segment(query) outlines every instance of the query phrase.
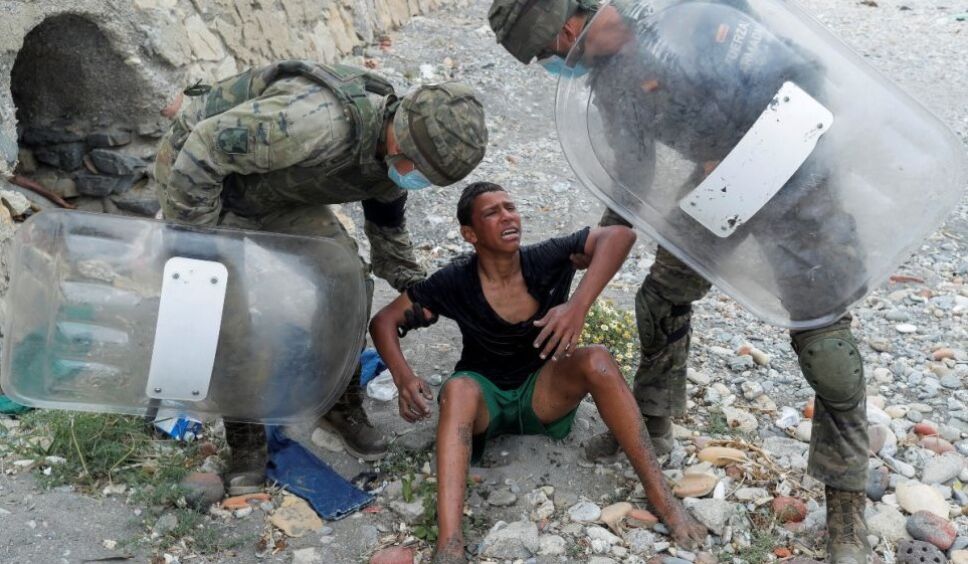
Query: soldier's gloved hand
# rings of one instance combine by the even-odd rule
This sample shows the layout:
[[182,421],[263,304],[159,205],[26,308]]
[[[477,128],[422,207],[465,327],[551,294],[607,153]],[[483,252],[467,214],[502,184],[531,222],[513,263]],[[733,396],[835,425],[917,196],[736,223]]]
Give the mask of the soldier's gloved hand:
[[412,375],[398,384],[399,396],[398,402],[401,417],[405,420],[411,423],[427,418],[431,415],[430,402],[434,399],[428,382],[414,375]]

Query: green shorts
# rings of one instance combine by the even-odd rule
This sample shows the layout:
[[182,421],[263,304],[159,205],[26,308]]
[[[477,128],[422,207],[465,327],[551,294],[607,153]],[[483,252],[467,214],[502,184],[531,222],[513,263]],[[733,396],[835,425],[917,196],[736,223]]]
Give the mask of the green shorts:
[[577,407],[559,419],[546,425],[539,420],[532,407],[532,400],[534,389],[540,369],[530,375],[519,388],[508,390],[499,389],[491,380],[478,373],[469,371],[454,372],[448,380],[465,377],[474,380],[480,386],[489,414],[489,422],[486,431],[473,437],[471,463],[477,463],[482,458],[486,441],[493,437],[506,434],[528,435],[541,434],[559,440],[565,438],[570,432],[577,411]]

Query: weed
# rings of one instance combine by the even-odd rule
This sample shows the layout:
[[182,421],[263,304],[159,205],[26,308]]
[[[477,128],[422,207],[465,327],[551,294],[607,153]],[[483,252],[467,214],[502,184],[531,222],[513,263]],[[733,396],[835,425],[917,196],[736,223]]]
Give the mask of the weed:
[[708,412],[706,431],[711,435],[731,435],[734,431],[729,425],[725,416],[721,410],[715,409],[710,409]]
[[580,341],[580,345],[598,344],[606,347],[615,359],[627,381],[631,382],[636,371],[640,355],[637,330],[634,316],[631,312],[617,309],[612,301],[606,300],[597,300],[586,317],[585,327]]

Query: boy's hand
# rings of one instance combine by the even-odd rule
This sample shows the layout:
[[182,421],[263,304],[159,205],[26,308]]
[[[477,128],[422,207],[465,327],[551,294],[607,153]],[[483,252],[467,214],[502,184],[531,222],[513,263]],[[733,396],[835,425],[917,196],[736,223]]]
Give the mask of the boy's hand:
[[431,412],[429,402],[433,400],[433,396],[429,384],[421,378],[412,376],[399,386],[399,408],[401,417],[408,422],[413,423],[430,416]]
[[544,328],[539,334],[534,344],[535,348],[544,347],[539,357],[546,359],[549,355],[554,362],[563,357],[570,357],[577,347],[583,328],[587,311],[570,301],[550,309],[543,318],[534,322],[535,326]]

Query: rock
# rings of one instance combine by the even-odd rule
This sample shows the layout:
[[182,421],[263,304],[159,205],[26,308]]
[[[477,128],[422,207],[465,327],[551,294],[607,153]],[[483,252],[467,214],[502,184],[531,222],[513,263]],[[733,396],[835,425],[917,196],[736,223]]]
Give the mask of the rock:
[[494,491],[488,496],[487,501],[489,505],[500,507],[504,507],[512,505],[517,502],[517,496],[513,493],[507,490],[500,490]]
[[874,513],[867,518],[869,532],[884,540],[891,545],[903,540],[911,538],[906,529],[906,518],[900,511],[895,508],[885,504],[877,504]]
[[75,125],[71,124],[63,125],[37,126],[25,128],[20,137],[21,141],[26,145],[31,146],[47,145],[80,142],[84,140],[85,136]]
[[906,524],[906,530],[914,539],[930,543],[945,551],[953,544],[957,535],[957,529],[947,520],[927,511],[918,511],[908,518]]
[[152,534],[159,536],[164,536],[173,531],[178,527],[178,518],[173,512],[167,512],[160,516],[152,528]]
[[897,560],[898,564],[918,564],[922,563],[929,564],[946,564],[947,560],[944,554],[936,547],[926,542],[914,540],[905,540],[898,543],[897,550],[898,558]]
[[104,197],[114,193],[122,193],[128,190],[133,184],[133,177],[121,177],[93,174],[86,171],[81,171],[76,174],[74,178],[75,185],[78,193],[82,195],[94,197]]
[[188,503],[195,508],[201,510],[205,510],[211,505],[221,500],[224,496],[225,492],[223,483],[221,478],[218,474],[198,472],[193,472],[184,477],[179,484],[179,487],[185,490],[185,498]]
[[567,511],[570,519],[575,522],[594,522],[599,520],[602,512],[600,507],[593,503],[588,501],[581,501],[571,507]]
[[867,496],[874,501],[880,501],[883,497],[890,482],[890,474],[886,467],[881,466],[877,468],[871,468],[869,471],[866,489]]
[[622,520],[632,511],[633,507],[629,502],[620,502],[608,506],[602,509],[599,520],[605,524],[611,529],[617,531],[620,527]]
[[950,560],[951,564],[968,564],[968,550],[953,550],[950,555]]
[[744,502],[755,502],[757,501],[771,498],[771,496],[765,488],[753,487],[744,487],[734,491],[734,497],[738,500]]
[[270,516],[269,520],[272,525],[281,530],[289,537],[300,537],[310,532],[319,530],[323,527],[323,523],[316,513],[305,500],[291,495],[286,495],[281,504]]
[[101,173],[116,176],[120,176],[139,175],[146,170],[147,164],[143,159],[107,149],[94,149],[88,154],[95,167]]
[[892,418],[880,408],[868,401],[866,408],[867,416],[869,423],[874,424],[880,424],[885,426],[889,426]]
[[786,496],[775,497],[772,503],[772,509],[777,518],[781,523],[802,522],[806,517],[807,513],[807,509],[804,503],[797,498]]
[[407,524],[412,524],[422,519],[424,511],[424,505],[422,499],[417,499],[409,503],[401,499],[391,501],[390,508],[402,517]]
[[[623,540],[602,527],[594,526],[587,527],[585,532],[588,538],[594,543],[598,541],[599,546],[606,545],[609,547],[616,544],[620,544]],[[595,552],[603,553],[607,552],[607,549],[603,551],[597,551]]]
[[943,387],[950,389],[957,389],[962,387],[962,383],[960,378],[957,374],[949,373],[941,377],[940,382]]
[[414,553],[413,549],[399,546],[394,546],[377,551],[369,560],[369,564],[413,564],[414,560]]
[[715,475],[707,473],[693,473],[684,475],[676,484],[673,490],[674,494],[680,498],[691,497],[703,497],[712,492],[719,480]]
[[953,452],[949,452],[930,459],[925,465],[922,474],[922,481],[927,484],[938,483],[945,483],[957,477],[965,467],[964,460],[960,454]]
[[896,492],[897,501],[901,508],[911,514],[921,511],[929,511],[944,519],[948,518],[949,512],[948,505],[944,498],[935,488],[918,482],[910,482],[897,485]]
[[754,347],[755,348],[751,348],[750,355],[756,364],[760,366],[769,366],[771,361],[771,357],[766,353]]
[[485,537],[481,544],[481,555],[488,557],[500,559],[526,559],[537,553],[540,548],[540,544],[537,527],[534,523],[527,521],[517,521],[509,524],[499,520],[491,529]]
[[118,147],[126,145],[130,143],[132,139],[131,131],[118,129],[107,130],[95,132],[87,136],[87,145],[93,148],[103,148]]
[[929,422],[920,422],[914,425],[913,432],[919,436],[930,436],[939,435],[937,427],[933,424]]
[[563,537],[556,535],[543,535],[539,537],[539,548],[538,555],[555,556],[565,555],[566,551],[567,543]]
[[249,506],[238,509],[232,514],[238,519],[243,519],[247,517],[253,513],[253,508]]
[[657,517],[647,510],[635,508],[631,510],[627,516],[627,522],[630,526],[648,528],[656,525],[659,521]]
[[696,519],[714,533],[721,537],[729,520],[735,509],[735,504],[723,500],[707,499],[701,499],[689,507]]
[[800,422],[797,426],[794,432],[795,437],[800,441],[806,443],[810,443],[812,432],[812,420],[808,419]]
[[907,478],[913,478],[916,474],[916,470],[912,465],[897,459],[884,456],[884,461],[896,472]]
[[943,347],[937,349],[932,352],[931,356],[934,361],[941,361],[945,359],[955,359],[955,351],[952,349]]
[[[880,453],[882,449],[888,441],[888,436],[894,434],[889,427],[881,424],[869,425],[868,433],[869,437],[869,450],[873,453]],[[894,452],[896,452],[896,448],[897,440],[895,435],[893,442],[894,446]],[[889,455],[894,455],[892,451]]]
[[625,540],[630,550],[633,554],[650,554],[656,541],[655,535],[651,532],[644,529],[633,529],[625,534]]
[[154,217],[160,209],[160,202],[154,188],[135,188],[116,195],[111,196],[111,200],[119,208],[123,210],[147,217]]
[[906,323],[900,323],[895,326],[896,330],[900,333],[905,334],[912,334],[918,331],[918,327],[912,324]]
[[732,428],[737,430],[742,433],[749,434],[755,432],[758,426],[757,418],[748,411],[728,406],[722,408],[722,410],[728,425]]
[[726,447],[705,447],[698,453],[698,457],[701,461],[708,462],[716,466],[725,466],[732,463],[737,462],[741,463],[747,460],[745,453],[737,449]]
[[886,339],[875,338],[868,341],[868,345],[874,350],[878,352],[891,352],[891,345],[890,341]]
[[344,449],[340,438],[335,433],[317,426],[313,431],[311,437],[311,442],[318,447],[334,452],[342,452]]
[[881,384],[891,384],[894,379],[892,372],[888,368],[882,367],[878,367],[873,370],[873,379],[877,382]]
[[293,550],[291,564],[324,564],[325,560],[323,555],[318,548],[305,548],[301,549]]
[[528,503],[531,508],[531,516],[532,520],[537,521],[550,518],[555,512],[555,507],[552,501],[547,497],[547,493],[541,488],[532,491],[526,497]]
[[694,384],[701,386],[706,386],[710,384],[711,380],[710,376],[704,373],[695,370],[691,368],[687,368],[687,379]]
[[47,145],[34,149],[34,155],[38,161],[56,168],[66,171],[73,171],[79,169],[83,164],[84,153],[86,149],[85,143],[65,143],[63,144]]

